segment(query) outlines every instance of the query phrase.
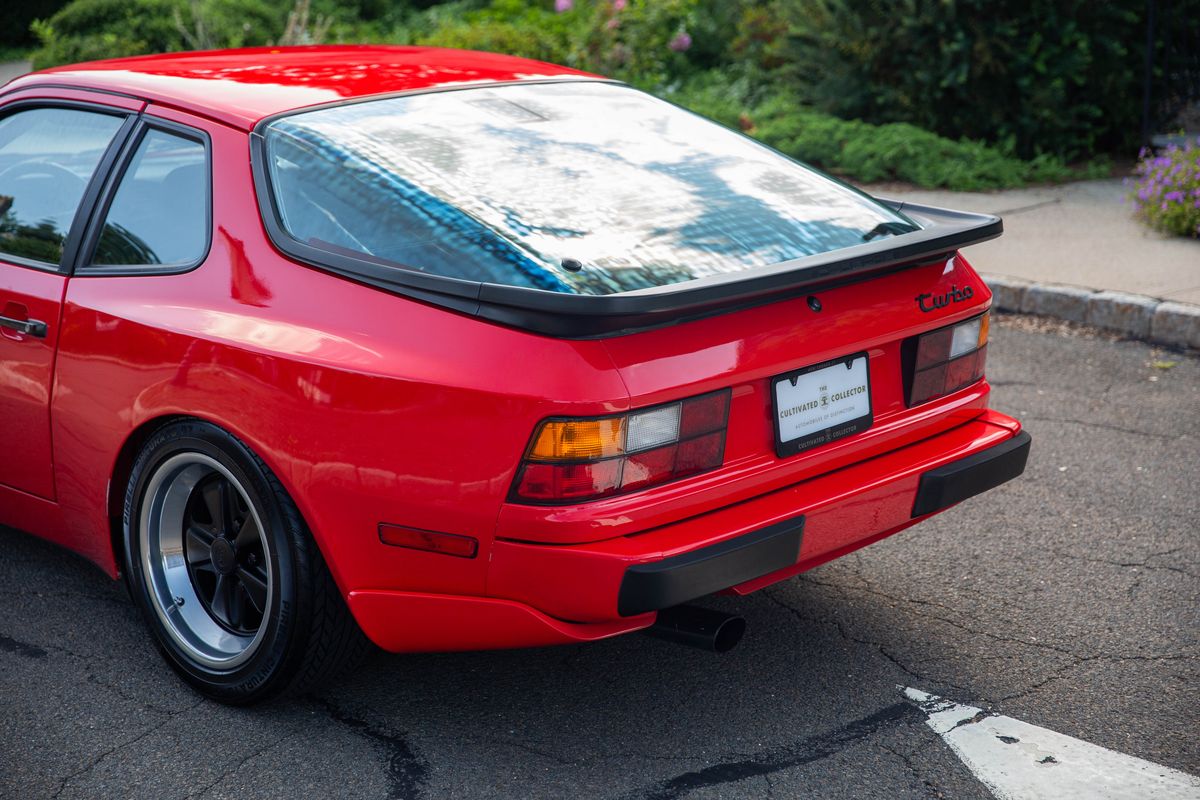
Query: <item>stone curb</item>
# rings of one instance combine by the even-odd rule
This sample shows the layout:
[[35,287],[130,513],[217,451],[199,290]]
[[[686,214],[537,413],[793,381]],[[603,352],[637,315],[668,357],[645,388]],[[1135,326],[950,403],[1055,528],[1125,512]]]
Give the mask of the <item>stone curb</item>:
[[993,294],[993,307],[999,310],[1046,316],[1087,325],[1135,338],[1175,347],[1200,349],[1200,305],[1166,301],[1142,295],[1035,282],[991,275],[982,275]]

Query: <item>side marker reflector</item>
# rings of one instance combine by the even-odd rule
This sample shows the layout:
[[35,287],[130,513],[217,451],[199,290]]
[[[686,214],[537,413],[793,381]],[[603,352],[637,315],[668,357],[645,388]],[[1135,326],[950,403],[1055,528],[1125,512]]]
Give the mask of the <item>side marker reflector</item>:
[[478,540],[472,537],[425,530],[390,524],[381,523],[378,527],[379,537],[383,544],[465,558],[474,558],[478,551]]

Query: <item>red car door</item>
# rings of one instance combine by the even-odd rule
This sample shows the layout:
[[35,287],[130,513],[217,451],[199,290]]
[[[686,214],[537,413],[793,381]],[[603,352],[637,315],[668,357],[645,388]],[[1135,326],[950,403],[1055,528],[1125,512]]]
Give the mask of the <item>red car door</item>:
[[52,97],[30,89],[0,104],[0,456],[0,484],[47,499],[54,499],[53,459],[49,416],[58,323],[74,249],[89,210],[89,206],[124,134],[131,125],[131,113],[141,104],[123,110],[79,101],[80,92],[62,92]]
[[63,275],[41,271],[0,260],[0,446],[0,484],[53,500],[52,464],[49,423],[49,396],[60,307],[66,279]]

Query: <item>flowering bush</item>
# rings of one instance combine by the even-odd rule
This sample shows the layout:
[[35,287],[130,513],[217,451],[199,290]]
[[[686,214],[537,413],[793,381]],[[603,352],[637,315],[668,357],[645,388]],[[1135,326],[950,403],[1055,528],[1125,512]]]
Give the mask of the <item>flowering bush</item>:
[[695,69],[688,55],[694,43],[690,28],[698,15],[698,0],[594,0],[574,5],[585,13],[582,40],[576,54],[575,63],[585,69],[620,78],[645,88],[655,88],[666,84]]
[[1195,141],[1188,141],[1184,147],[1170,145],[1162,155],[1156,155],[1146,150],[1141,153],[1142,158],[1136,169],[1132,198],[1137,215],[1151,227],[1170,234],[1200,237],[1200,138]]
[[427,27],[410,29],[408,40],[421,44],[495,51],[561,63],[624,80],[652,90],[709,65],[714,51],[722,46],[715,15],[701,13],[701,0],[492,0],[475,4],[462,1],[435,7],[409,21]]

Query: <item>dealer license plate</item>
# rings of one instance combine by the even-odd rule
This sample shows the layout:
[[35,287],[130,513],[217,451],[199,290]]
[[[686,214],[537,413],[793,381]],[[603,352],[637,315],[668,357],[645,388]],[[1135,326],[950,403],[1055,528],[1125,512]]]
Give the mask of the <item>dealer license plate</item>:
[[776,453],[781,457],[794,454],[868,429],[872,423],[871,396],[867,353],[860,353],[811,366],[775,378],[771,381],[775,422]]

